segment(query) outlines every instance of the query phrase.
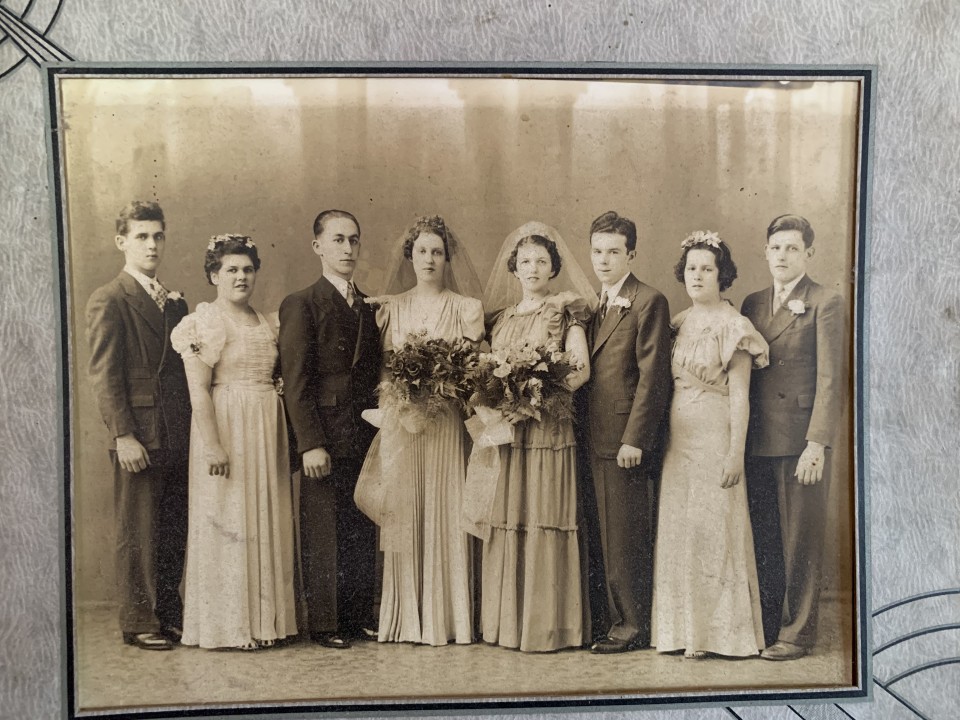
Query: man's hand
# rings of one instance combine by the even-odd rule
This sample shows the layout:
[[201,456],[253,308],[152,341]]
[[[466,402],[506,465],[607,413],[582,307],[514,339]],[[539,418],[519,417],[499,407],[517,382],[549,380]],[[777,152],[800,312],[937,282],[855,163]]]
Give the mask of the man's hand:
[[210,476],[222,476],[229,479],[229,459],[228,455],[221,445],[218,444],[211,447],[205,448],[204,457],[208,465],[208,471]]
[[148,452],[138,440],[132,432],[116,438],[116,447],[118,460],[122,468],[129,473],[135,473],[140,472],[150,465],[150,461]]
[[323,448],[313,448],[303,454],[302,458],[303,472],[306,477],[315,478],[327,477],[331,473],[332,467],[332,463],[329,453]]
[[642,450],[626,444],[622,444],[617,455],[617,462],[619,467],[627,469],[639,466],[642,458]]
[[801,484],[808,485],[814,484],[822,480],[825,461],[825,449],[824,445],[812,441],[808,441],[806,448],[800,456],[795,474]]

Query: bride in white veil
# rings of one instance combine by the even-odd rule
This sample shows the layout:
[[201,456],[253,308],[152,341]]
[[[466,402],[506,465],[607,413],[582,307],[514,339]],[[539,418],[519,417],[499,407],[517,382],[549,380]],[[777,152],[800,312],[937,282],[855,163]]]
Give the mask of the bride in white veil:
[[[465,508],[465,520],[483,540],[481,624],[484,641],[526,651],[550,651],[582,645],[589,610],[581,578],[577,520],[576,448],[571,418],[542,414],[540,420],[529,418],[515,423],[512,442],[484,450],[499,455],[499,463],[475,454],[470,463],[498,469],[467,489],[473,499],[484,498],[477,506]],[[554,343],[572,356],[580,368],[566,378],[570,393],[588,380],[590,372],[585,326],[596,300],[591,286],[556,230],[540,222],[528,222],[509,235],[502,246],[484,294],[485,306],[496,309],[488,337],[492,351],[523,345],[539,346]],[[485,473],[470,471],[471,482]]]
[[[406,407],[382,402],[379,433],[371,446],[354,496],[359,508],[380,526],[384,565],[378,636],[380,642],[411,642],[435,645],[472,642],[472,543],[460,526],[461,493],[465,475],[465,434],[462,414],[453,403],[441,401],[439,414],[419,423],[405,421]],[[478,296],[480,287],[467,255],[441,217],[419,218],[398,242],[388,294],[367,300],[379,306],[377,313],[386,363],[393,353],[401,354],[410,338],[436,338],[452,343],[463,340],[478,344],[484,335],[483,312]]]

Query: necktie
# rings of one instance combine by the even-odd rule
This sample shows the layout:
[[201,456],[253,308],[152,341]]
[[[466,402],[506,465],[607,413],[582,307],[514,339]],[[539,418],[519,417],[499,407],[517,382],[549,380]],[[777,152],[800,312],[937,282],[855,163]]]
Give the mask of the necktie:
[[605,318],[607,311],[607,292],[603,291],[600,296],[599,314],[601,324]]
[[347,285],[346,294],[345,298],[347,303],[355,313],[359,311],[359,307],[356,301],[356,292],[352,282],[348,282]]
[[163,313],[168,294],[166,289],[157,281],[152,281],[150,284],[150,293],[152,298],[157,305],[161,312]]
[[775,293],[773,305],[773,313],[775,314],[782,306],[787,297],[787,293],[785,289],[781,289],[780,291]]

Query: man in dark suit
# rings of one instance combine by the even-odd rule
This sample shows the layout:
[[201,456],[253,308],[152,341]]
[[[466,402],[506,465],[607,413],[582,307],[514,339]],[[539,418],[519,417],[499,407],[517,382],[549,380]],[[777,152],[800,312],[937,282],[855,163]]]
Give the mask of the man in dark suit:
[[109,429],[115,493],[116,567],[120,623],[124,642],[146,650],[169,650],[179,638],[182,624],[182,602],[179,592],[185,554],[190,403],[182,360],[170,345],[170,332],[189,311],[182,296],[163,287],[156,275],[165,249],[165,220],[157,203],[134,201],[122,210],[116,223],[115,245],[126,256],[123,271],[112,281],[96,290],[87,302],[86,319],[91,350],[90,375],[103,419]]
[[323,646],[340,649],[349,648],[353,639],[375,637],[374,600],[376,544],[375,525],[358,510],[352,498],[366,452],[377,429],[360,418],[363,410],[376,407],[376,394],[381,362],[381,348],[374,312],[351,281],[360,250],[360,230],[356,217],[342,210],[321,211],[314,223],[313,250],[323,261],[323,275],[314,285],[288,296],[281,305],[279,346],[287,409],[302,462],[300,505],[301,558],[311,638]]
[[592,644],[593,653],[618,653],[650,645],[653,555],[659,466],[668,405],[671,393],[669,307],[663,294],[639,281],[628,269],[636,254],[636,229],[633,222],[611,211],[595,219],[590,230],[592,266],[602,286],[600,305],[589,329],[592,341],[591,374],[588,391],[588,410],[591,465],[599,522],[607,596],[606,616],[610,625],[605,637]]
[[807,220],[794,214],[774,218],[767,230],[766,254],[774,285],[746,297],[741,310],[769,343],[770,363],[767,368],[753,371],[751,378],[747,479],[767,646],[761,657],[770,660],[787,660],[805,656],[814,644],[819,600],[824,536],[828,513],[829,454],[844,399],[845,315],[841,297],[806,276],[807,263],[814,254],[814,231]]

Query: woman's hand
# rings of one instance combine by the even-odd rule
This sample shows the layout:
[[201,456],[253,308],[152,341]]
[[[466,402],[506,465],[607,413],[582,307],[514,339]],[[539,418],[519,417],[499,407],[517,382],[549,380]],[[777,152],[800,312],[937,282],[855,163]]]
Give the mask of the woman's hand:
[[731,488],[741,482],[744,474],[744,460],[743,455],[728,455],[724,461],[721,487],[725,489]]
[[219,444],[206,447],[204,455],[208,466],[208,471],[211,476],[222,476],[229,479],[229,459],[225,450]]

